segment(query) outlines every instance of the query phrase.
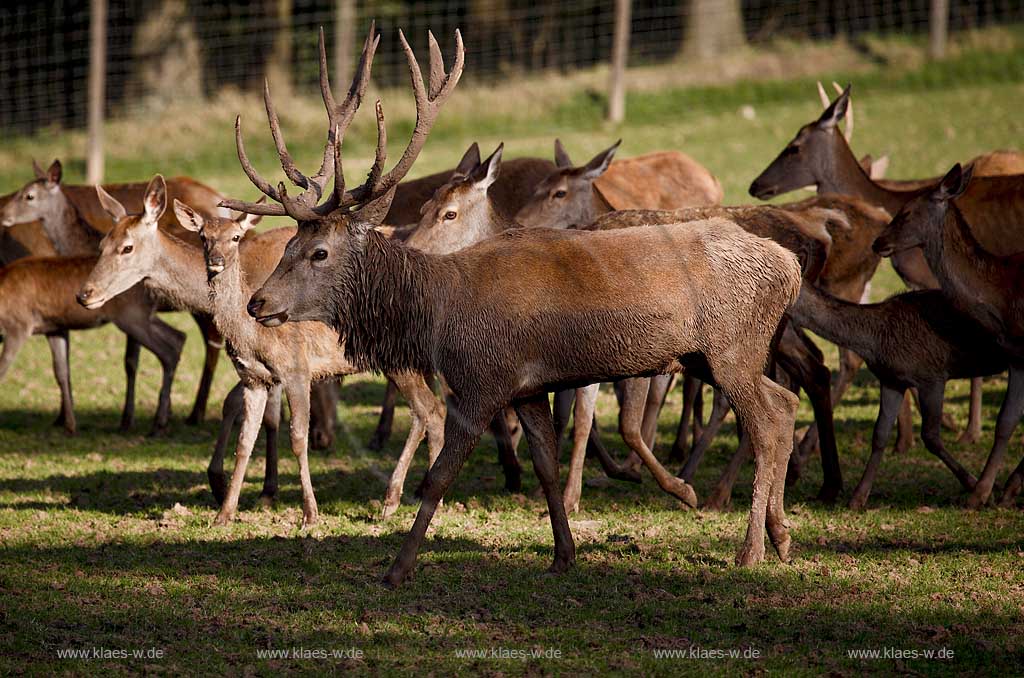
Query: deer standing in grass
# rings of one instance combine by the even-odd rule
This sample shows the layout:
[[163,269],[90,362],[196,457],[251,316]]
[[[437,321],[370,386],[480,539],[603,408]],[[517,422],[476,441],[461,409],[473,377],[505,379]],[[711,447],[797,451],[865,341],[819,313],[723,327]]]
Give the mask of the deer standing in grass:
[[70,376],[69,331],[95,328],[111,321],[130,338],[125,359],[126,393],[120,428],[127,431],[133,425],[138,346],[144,346],[155,354],[161,365],[162,379],[152,433],[162,433],[167,429],[170,415],[170,393],[175,371],[185,339],[184,334],[155,317],[155,307],[143,288],[137,287],[110,301],[87,310],[75,303],[75,293],[95,263],[95,257],[27,257],[0,268],[0,334],[3,338],[3,349],[0,355],[0,380],[6,375],[22,345],[33,333],[47,336],[53,361],[53,370],[61,392],[61,410],[55,425],[63,426],[66,433],[73,434],[77,431]]
[[[1008,356],[1009,372],[1007,388],[997,420],[993,448],[967,505],[975,509],[988,502],[1012,434],[1024,411],[1024,299],[1020,292],[1024,287],[1024,254],[1002,256],[987,249],[975,231],[962,205],[973,184],[985,179],[971,180],[971,170],[964,172],[958,163],[947,174],[938,186],[908,201],[873,246],[880,255],[889,256],[917,247],[922,248],[928,264],[939,280],[943,292],[959,311],[970,316],[991,334]],[[1020,487],[1024,468],[1023,460],[1010,477],[1003,499],[1008,504]]]
[[[93,187],[68,185],[62,182],[62,164],[56,159],[45,172],[33,162],[36,178],[17,191],[0,209],[0,223],[6,228],[37,222],[59,256],[95,256],[99,251],[99,242],[110,225],[107,214],[100,205]],[[187,419],[188,423],[197,424],[203,420],[222,341],[208,316],[194,315],[206,345],[206,352],[203,370],[193,409]],[[216,191],[187,177],[178,177],[168,181],[168,189],[173,196],[193,202],[202,212],[215,213],[221,211],[217,204],[221,197]],[[141,212],[146,183],[108,185],[107,190],[136,213]],[[160,226],[179,235],[186,234],[173,219],[164,219]]]
[[[300,225],[275,272],[248,303],[249,314],[268,327],[313,319],[336,328],[344,339],[346,355],[364,369],[438,372],[455,394],[446,419],[444,449],[423,480],[421,509],[385,581],[396,586],[409,574],[436,507],[495,413],[511,402],[523,424],[547,503],[555,540],[554,573],[566,570],[576,557],[559,486],[554,436],[547,393],[557,388],[676,371],[686,366],[722,387],[742,419],[757,460],[754,496],[746,538],[736,560],[746,566],[763,560],[765,528],[781,558],[788,558],[790,539],[783,506],[785,464],[790,450],[796,397],[762,375],[771,342],[785,311],[799,292],[799,266],[791,254],[726,222],[602,233],[537,230],[504,234],[452,255],[428,255],[389,240],[376,231],[396,187],[420,153],[439,111],[460,78],[464,61],[461,36],[456,32],[457,53],[450,75],[445,73],[439,48],[431,38],[430,81],[424,85],[411,51],[401,35],[413,75],[418,124],[396,167],[385,173],[386,139],[383,108],[377,103],[378,143],[376,158],[365,184],[346,191],[340,152],[342,136],[329,133],[321,170],[312,178],[298,172],[270,115],[282,166],[290,180],[304,190],[292,197],[281,183],[275,188],[252,168],[239,141],[239,157],[248,177],[278,205],[226,201],[224,205],[250,213],[289,215]],[[333,171],[334,190],[326,190],[326,177]]]

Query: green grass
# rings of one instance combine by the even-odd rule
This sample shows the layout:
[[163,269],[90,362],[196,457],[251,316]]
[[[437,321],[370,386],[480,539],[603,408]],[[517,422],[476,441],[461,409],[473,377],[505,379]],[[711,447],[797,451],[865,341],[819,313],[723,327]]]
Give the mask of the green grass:
[[[616,672],[846,674],[870,671],[952,674],[1010,671],[1024,660],[1024,517],[1020,509],[966,512],[953,477],[921,447],[885,459],[866,513],[821,507],[813,501],[821,475],[816,467],[786,494],[795,543],[794,563],[741,570],[731,566],[749,505],[751,469],[743,471],[729,512],[683,511],[646,477],[642,487],[609,482],[588,466],[581,513],[573,518],[579,558],[575,570],[556,578],[542,576],[552,556],[549,523],[526,457],[525,493],[504,493],[493,444],[485,437],[436,518],[413,580],[395,592],[377,583],[415,516],[413,500],[385,523],[375,520],[385,483],[410,420],[401,408],[391,446],[381,455],[365,451],[383,389],[379,377],[346,379],[337,445],[330,454],[314,453],[311,463],[323,520],[309,533],[299,532],[299,490],[295,463],[283,449],[281,498],[271,511],[255,507],[263,465],[257,453],[242,498],[240,521],[223,530],[210,527],[214,511],[204,473],[216,428],[216,405],[207,424],[196,430],[180,424],[198,382],[202,346],[191,320],[177,314],[169,319],[190,335],[174,391],[177,422],[166,440],[142,437],[155,407],[159,369],[147,353],[140,370],[137,434],[116,435],[122,389],[120,334],[110,327],[73,336],[72,361],[80,435],[69,439],[50,426],[57,399],[44,340],[30,340],[0,390],[0,673],[177,673],[194,671],[253,674],[333,670],[513,674]],[[555,133],[579,159],[623,136],[625,156],[659,148],[682,148],[721,176],[730,203],[746,201],[745,186],[818,108],[814,91],[804,81],[639,94],[630,100],[631,119],[621,129],[604,128],[580,94],[571,94],[536,120],[444,114],[416,170],[421,173],[451,166],[474,137],[487,149],[503,138],[515,154],[548,154]],[[913,77],[866,73],[855,78],[856,151],[892,154],[894,176],[931,175],[979,152],[1020,145],[1020,53],[996,57],[1016,69],[962,70],[974,54],[923,70],[944,72],[939,89],[909,84]],[[110,180],[141,179],[155,171],[191,174],[230,193],[253,194],[235,161],[229,125],[238,101],[197,112],[196,119],[142,138],[123,136],[146,128],[139,120],[114,124]],[[864,370],[836,412],[837,436],[848,491],[863,469],[877,404],[877,384]],[[0,191],[27,180],[29,159],[80,149],[81,137],[73,134],[12,141],[0,155]],[[987,454],[1004,381],[986,383],[984,440],[976,446],[959,446],[947,431],[948,448],[977,474]],[[312,165],[321,135],[314,103],[305,103],[312,119],[285,117],[289,139],[301,162]],[[698,493],[707,493],[736,444],[730,422],[695,479]],[[258,649],[361,649],[359,660],[261,660]],[[519,651],[558,649],[560,660],[465,659],[456,652],[496,647]],[[758,650],[760,659],[656,659],[654,650]],[[851,659],[848,650],[953,650],[953,659]],[[274,166],[269,138],[253,107],[246,128],[257,163],[270,174]],[[163,650],[160,659],[59,659],[58,650]],[[346,162],[355,177],[372,151],[372,130],[362,121]],[[614,425],[614,398],[603,392],[599,408],[606,441],[624,456]],[[961,423],[966,419],[966,383],[951,384],[947,407]],[[680,403],[675,391],[660,420],[660,441],[671,440]],[[229,366],[220,366],[211,402],[218,403],[235,381]],[[887,265],[875,280],[876,297],[899,289]],[[409,475],[410,491],[426,467],[421,457]],[[396,149],[409,125],[391,128]],[[752,121],[738,113],[748,103],[757,113]],[[1009,460],[1016,465],[1021,449],[1016,437]],[[798,426],[812,419],[804,402]]]

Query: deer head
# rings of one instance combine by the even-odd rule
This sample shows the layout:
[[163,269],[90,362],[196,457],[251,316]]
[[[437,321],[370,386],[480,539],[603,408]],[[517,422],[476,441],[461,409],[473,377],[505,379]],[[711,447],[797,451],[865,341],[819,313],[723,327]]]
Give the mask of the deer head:
[[423,205],[421,218],[415,230],[406,242],[410,247],[437,254],[455,252],[501,231],[502,223],[496,216],[488,195],[488,189],[497,179],[500,173],[503,143],[484,161],[469,167],[465,157],[448,182],[437,190],[431,200]]
[[157,174],[148,184],[143,200],[143,213],[139,215],[128,215],[123,205],[100,186],[95,187],[100,204],[115,224],[101,242],[99,259],[76,297],[81,306],[91,309],[98,308],[112,298],[141,282],[158,263],[159,251],[156,242],[159,221],[167,207],[167,189],[163,175]]
[[28,223],[41,220],[54,213],[63,206],[60,183],[62,176],[62,166],[59,160],[55,160],[45,172],[34,160],[33,167],[36,178],[28,183],[13,195],[0,212],[0,224],[5,227],[12,227],[19,224]]
[[588,225],[597,215],[593,211],[594,191],[594,182],[608,169],[621,140],[599,153],[584,166],[574,167],[560,140],[555,140],[555,161],[558,169],[539,183],[530,199],[520,210],[515,219],[525,227],[569,228]]
[[212,279],[229,267],[238,265],[238,253],[239,245],[246,233],[254,227],[261,219],[261,215],[241,214],[237,220],[220,217],[205,217],[189,206],[176,198],[173,202],[175,214],[181,227],[199,234],[203,247],[208,281]]
[[[236,119],[236,144],[241,165],[253,184],[277,204],[264,204],[225,200],[221,205],[251,214],[290,216],[298,222],[298,233],[288,244],[278,266],[247,306],[250,314],[269,327],[291,320],[321,320],[332,324],[334,317],[325,306],[324,292],[335,287],[338,279],[352,274],[351,252],[364,244],[371,229],[383,222],[398,183],[406,176],[426,141],[441,107],[457,85],[463,71],[464,49],[460,31],[455,31],[456,57],[450,74],[445,72],[441,51],[433,35],[429,34],[430,65],[428,83],[424,82],[417,59],[400,30],[399,37],[408,62],[416,106],[416,123],[409,143],[396,165],[385,174],[387,137],[381,101],[376,102],[377,134],[376,156],[366,181],[354,189],[346,190],[342,164],[342,141],[364,95],[379,38],[372,23],[347,98],[338,106],[330,90],[323,30],[319,38],[321,92],[328,116],[327,140],[319,172],[309,178],[298,170],[288,153],[268,87],[264,91],[268,119],[283,171],[291,182],[303,190],[296,196],[289,195],[282,181],[275,187],[257,173],[246,156],[242,139],[240,119]],[[333,174],[333,189],[327,186]]]
[[825,178],[831,176],[835,169],[835,158],[844,152],[850,154],[847,140],[838,128],[839,122],[848,114],[851,85],[847,86],[835,100],[831,102],[817,120],[802,127],[794,138],[775,159],[751,184],[749,192],[753,197],[764,200],[809,185],[822,183]]
[[922,246],[929,241],[939,237],[952,201],[964,193],[970,183],[973,173],[973,167],[969,165],[965,171],[958,162],[944,177],[935,188],[909,201],[894,218],[873,244],[873,251],[882,256],[889,256],[916,247]]

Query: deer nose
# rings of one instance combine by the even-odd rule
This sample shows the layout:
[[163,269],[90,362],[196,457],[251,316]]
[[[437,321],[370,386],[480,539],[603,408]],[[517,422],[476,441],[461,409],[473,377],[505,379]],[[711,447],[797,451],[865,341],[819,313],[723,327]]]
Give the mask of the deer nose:
[[253,296],[247,305],[247,311],[251,317],[258,318],[264,305],[264,300],[260,299],[255,296]]
[[84,305],[88,303],[89,300],[93,293],[91,289],[87,288],[82,288],[76,296],[76,299],[80,305]]

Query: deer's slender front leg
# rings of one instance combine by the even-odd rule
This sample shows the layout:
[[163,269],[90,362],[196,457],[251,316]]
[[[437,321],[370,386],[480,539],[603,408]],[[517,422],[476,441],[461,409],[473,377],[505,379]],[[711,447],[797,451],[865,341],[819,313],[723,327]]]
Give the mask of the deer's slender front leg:
[[235,465],[227,494],[219,512],[214,521],[214,525],[226,525],[232,520],[237,510],[241,488],[243,484],[246,470],[259,430],[268,397],[268,390],[260,385],[246,385],[243,395],[243,403],[242,422],[237,443]]
[[54,423],[55,426],[62,426],[68,435],[73,435],[76,431],[76,422],[74,414],[73,401],[70,378],[69,353],[69,341],[67,329],[46,335],[50,347],[54,374],[61,392],[61,409],[57,419]]
[[[567,513],[578,512],[581,493],[583,468],[599,391],[600,384],[597,383],[575,390],[575,405],[573,417],[574,424],[573,431],[573,445],[568,476],[564,493],[564,505]],[[556,438],[558,441],[558,431],[555,430]]]
[[303,516],[302,527],[306,528],[315,524],[318,519],[318,509],[311,480],[308,461],[308,446],[310,403],[310,381],[296,378],[286,382],[285,387],[291,413],[290,432],[292,451],[298,461],[303,503]]

